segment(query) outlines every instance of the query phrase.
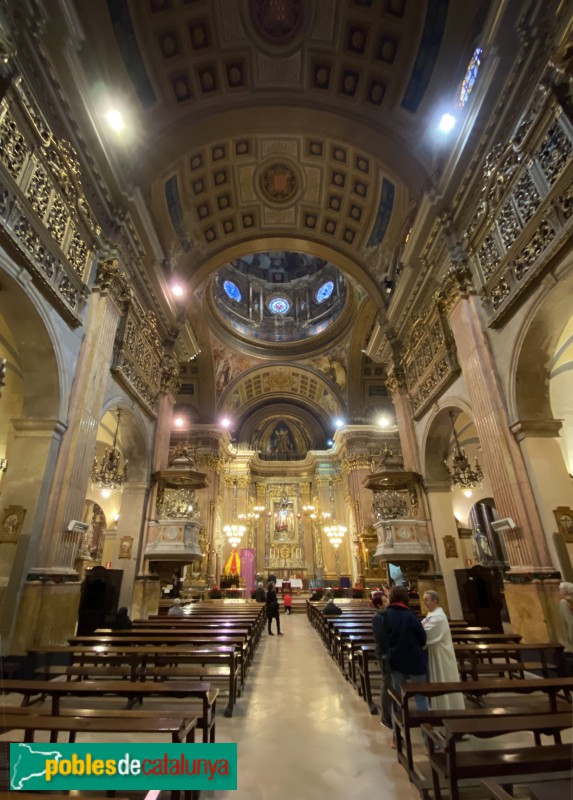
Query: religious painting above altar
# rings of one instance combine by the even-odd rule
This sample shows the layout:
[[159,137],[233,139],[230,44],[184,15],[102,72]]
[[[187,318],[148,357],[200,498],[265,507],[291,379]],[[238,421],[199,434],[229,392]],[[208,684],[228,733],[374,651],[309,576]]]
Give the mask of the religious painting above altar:
[[273,527],[272,540],[275,542],[285,542],[294,541],[296,536],[295,524],[294,503],[288,497],[284,497],[277,501],[273,501],[273,507],[272,511],[273,517]]

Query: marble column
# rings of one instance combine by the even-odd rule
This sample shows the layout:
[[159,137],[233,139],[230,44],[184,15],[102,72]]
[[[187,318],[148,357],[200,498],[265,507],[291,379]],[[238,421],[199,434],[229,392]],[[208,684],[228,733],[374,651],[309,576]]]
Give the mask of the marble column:
[[552,563],[540,516],[521,450],[510,429],[506,404],[492,351],[487,336],[485,324],[481,314],[480,302],[473,292],[469,270],[465,267],[450,271],[438,298],[443,303],[455,341],[459,362],[462,368],[471,403],[473,416],[482,449],[484,466],[491,481],[496,507],[500,517],[513,519],[518,528],[504,533],[507,552],[513,571],[552,570]]
[[[448,481],[432,481],[426,483],[426,495],[434,533],[434,542],[440,570],[443,577],[443,582],[447,596],[447,601],[441,604],[449,609],[450,618],[459,619],[463,618],[463,614],[454,570],[465,568],[456,522],[453,511],[450,487]],[[452,537],[457,556],[453,557],[453,549],[446,551],[446,543],[443,539],[447,536]],[[426,582],[423,586],[424,590],[431,588],[440,591],[435,587]]]
[[415,432],[413,414],[404,376],[401,368],[395,366],[386,380],[386,386],[390,392],[396,415],[396,422],[398,429],[403,460],[404,470],[421,474],[421,468],[419,450]]
[[[526,465],[544,529],[548,535],[558,530],[554,511],[560,506],[573,508],[573,484],[567,470],[559,440],[559,433],[562,424],[560,420],[520,420],[510,426],[520,446]],[[556,551],[553,556],[555,564],[559,563]],[[550,549],[553,545],[552,539],[548,538]]]
[[[130,607],[132,602],[134,585],[137,569],[138,553],[145,510],[149,486],[147,482],[134,483],[130,481],[123,488],[120,510],[120,515],[117,526],[112,563],[113,569],[123,570],[123,574],[118,605]],[[121,542],[123,537],[129,537],[133,540],[131,548],[121,548]]]
[[[90,300],[83,341],[77,365],[69,403],[69,426],[62,443],[56,467],[51,499],[47,509],[37,553],[36,566],[41,571],[47,568],[58,571],[65,569],[72,573],[76,554],[73,544],[70,548],[58,546],[69,537],[64,533],[70,520],[81,519],[86,492],[94,456],[101,413],[112,357],[117,327],[128,291],[127,279],[119,269],[116,258],[100,263],[95,287]],[[55,547],[54,536],[58,540]]]
[[4,642],[3,653],[12,652],[8,645],[10,632],[17,622],[17,611],[29,570],[35,562],[39,534],[51,493],[54,470],[65,427],[62,423],[54,420],[25,418],[11,421],[15,432],[10,447],[10,466],[2,481],[2,501],[4,510],[12,506],[22,506],[26,511],[21,529],[15,541],[0,544],[0,631]]

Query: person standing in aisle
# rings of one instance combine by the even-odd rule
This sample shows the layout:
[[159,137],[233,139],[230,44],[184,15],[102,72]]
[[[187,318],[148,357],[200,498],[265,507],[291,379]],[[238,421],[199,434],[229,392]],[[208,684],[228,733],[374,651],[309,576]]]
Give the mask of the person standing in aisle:
[[272,620],[275,619],[276,621],[277,632],[279,636],[282,635],[280,627],[279,604],[273,581],[269,583],[267,587],[266,603],[266,607],[268,626],[268,635],[274,635],[271,629]]

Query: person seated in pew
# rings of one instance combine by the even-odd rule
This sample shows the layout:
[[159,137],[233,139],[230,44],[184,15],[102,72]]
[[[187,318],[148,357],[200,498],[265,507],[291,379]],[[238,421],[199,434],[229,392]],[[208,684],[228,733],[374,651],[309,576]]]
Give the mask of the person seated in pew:
[[[421,621],[426,634],[426,646],[428,654],[429,678],[430,682],[459,682],[460,679],[454,647],[447,617],[443,609],[440,605],[440,598],[438,593],[432,590],[427,590],[422,597],[429,614]],[[458,710],[466,708],[462,693],[452,693],[433,698],[431,704],[433,709],[448,710]]]
[[255,599],[257,603],[265,603],[266,599],[266,596],[262,581],[257,583],[257,588],[255,594]]
[[133,628],[133,624],[129,616],[127,607],[124,606],[119,608],[110,626],[112,630],[125,630]]
[[392,702],[388,692],[392,685],[391,672],[388,660],[388,641],[383,629],[384,618],[388,605],[388,597],[380,591],[373,594],[371,602],[376,611],[372,619],[372,625],[376,648],[376,654],[381,672],[381,683],[380,702],[381,724],[387,728],[392,729]]
[[328,593],[324,596],[327,601],[327,604],[322,612],[324,616],[338,616],[342,614],[342,609],[334,603],[334,599],[332,593]]
[[[402,684],[407,682],[422,683],[427,682],[427,655],[424,648],[426,643],[426,633],[414,612],[409,607],[409,594],[407,588],[402,586],[394,586],[391,591],[390,598],[390,604],[385,614],[382,628],[388,642],[388,658],[391,670],[392,686],[400,694]],[[424,695],[415,695],[416,708],[420,711],[430,710],[427,699]],[[396,748],[395,734],[392,741],[392,748]]]
[[181,617],[185,616],[185,612],[181,607],[181,600],[177,596],[174,600],[173,605],[169,608],[168,612],[168,616],[177,617]]
[[559,603],[560,633],[559,639],[564,646],[564,656],[568,675],[573,677],[573,583],[567,582],[561,582],[559,585],[559,593],[560,599]]

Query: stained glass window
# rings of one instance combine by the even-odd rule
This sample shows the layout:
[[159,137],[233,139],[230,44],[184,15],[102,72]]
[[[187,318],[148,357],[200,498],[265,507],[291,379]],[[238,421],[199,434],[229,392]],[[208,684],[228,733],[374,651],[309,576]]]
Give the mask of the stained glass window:
[[316,299],[317,303],[321,303],[327,300],[331,296],[334,289],[334,282],[330,280],[323,283],[318,289],[316,293]]
[[283,315],[287,313],[290,307],[290,303],[288,299],[284,297],[280,296],[281,297],[275,297],[268,302],[268,307],[272,314]]
[[230,280],[226,280],[223,284],[224,290],[230,299],[240,302],[242,298],[241,292],[236,284]]
[[480,48],[476,48],[469,63],[466,74],[463,80],[460,92],[458,104],[459,108],[463,109],[467,102],[470,94],[475,83],[481,63],[482,49]]

